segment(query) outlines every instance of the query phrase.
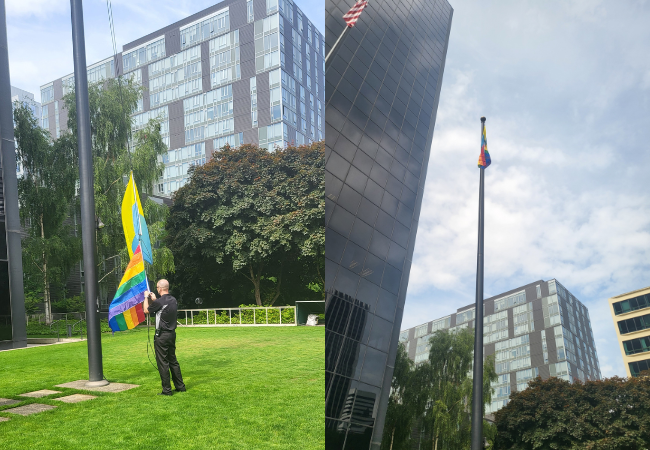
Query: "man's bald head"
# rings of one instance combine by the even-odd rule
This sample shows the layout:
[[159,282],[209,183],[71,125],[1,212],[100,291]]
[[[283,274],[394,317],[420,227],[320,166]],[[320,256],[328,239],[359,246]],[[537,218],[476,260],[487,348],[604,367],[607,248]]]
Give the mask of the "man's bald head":
[[161,295],[165,293],[168,293],[169,289],[169,283],[166,279],[162,279],[157,282],[157,289]]

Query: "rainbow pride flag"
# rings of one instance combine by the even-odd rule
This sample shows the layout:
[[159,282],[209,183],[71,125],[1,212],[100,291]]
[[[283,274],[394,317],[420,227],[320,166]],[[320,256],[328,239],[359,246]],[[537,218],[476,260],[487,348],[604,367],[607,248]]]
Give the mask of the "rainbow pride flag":
[[152,251],[148,229],[134,179],[132,171],[125,192],[121,208],[121,214],[123,226],[129,257],[133,257],[136,249],[140,244],[144,259],[148,264],[153,264]]
[[112,331],[122,331],[133,328],[145,320],[145,315],[143,310],[144,292],[148,290],[148,282],[145,271],[143,256],[140,245],[138,245],[128,265],[112,302],[109,307],[109,325]]
[[487,168],[491,164],[491,160],[490,155],[488,151],[487,144],[486,131],[484,125],[483,128],[481,147],[481,152],[478,161],[478,168]]

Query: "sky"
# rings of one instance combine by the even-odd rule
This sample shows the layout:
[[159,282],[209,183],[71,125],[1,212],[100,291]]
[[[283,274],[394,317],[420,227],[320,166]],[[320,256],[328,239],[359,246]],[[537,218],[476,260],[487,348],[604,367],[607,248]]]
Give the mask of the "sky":
[[[11,84],[34,94],[36,100],[40,102],[40,86],[53,80],[73,72],[70,0],[6,0],[7,27]],[[117,50],[121,51],[123,45],[218,3],[212,0],[111,0]],[[84,0],[83,5],[87,64],[93,64],[114,54],[109,24],[106,0]],[[294,0],[294,2],[320,31],[324,34],[324,0]]]
[[485,115],[488,146],[493,163],[485,172],[485,298],[540,280],[556,279],[588,307],[603,377],[626,375],[607,300],[613,296],[650,286],[650,147],[646,133],[650,124],[650,1],[589,1],[466,0],[451,2],[454,13],[426,184],[402,325],[402,330],[448,314],[475,301],[477,251],[480,132],[480,117]]

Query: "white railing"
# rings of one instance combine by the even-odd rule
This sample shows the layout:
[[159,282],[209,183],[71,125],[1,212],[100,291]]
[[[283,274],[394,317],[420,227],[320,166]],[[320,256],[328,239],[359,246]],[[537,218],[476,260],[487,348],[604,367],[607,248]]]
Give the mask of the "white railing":
[[[86,316],[86,312],[73,312],[71,313],[52,313],[52,320],[54,321],[61,320],[70,321],[85,320]],[[45,314],[26,314],[26,319],[27,325],[31,321],[41,323],[46,323],[46,319]]]
[[[179,326],[201,326],[205,327],[224,326],[297,326],[296,306],[279,306],[277,307],[249,307],[227,308],[214,308],[186,309],[178,310],[178,318],[177,322]],[[293,316],[292,320],[283,320],[282,316],[282,312],[288,310],[292,310]],[[271,323],[269,323],[269,312],[271,312]]]

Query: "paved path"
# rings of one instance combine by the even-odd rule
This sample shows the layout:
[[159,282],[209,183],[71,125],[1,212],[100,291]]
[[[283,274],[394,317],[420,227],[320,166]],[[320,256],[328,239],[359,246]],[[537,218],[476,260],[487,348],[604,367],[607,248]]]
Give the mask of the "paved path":
[[[47,389],[34,391],[15,395],[16,398],[0,398],[0,407],[9,406],[13,407],[0,410],[0,422],[6,422],[11,420],[11,414],[26,416],[46,411],[53,410],[59,406],[41,403],[27,403],[30,399],[41,398],[48,400],[66,403],[77,403],[95,399],[97,396],[86,394],[76,393],[59,396],[65,392]],[[89,388],[85,386],[88,380],[79,380],[54,386],[59,387],[84,391],[116,393],[139,387],[139,385],[120,383],[111,383],[105,386]]]

